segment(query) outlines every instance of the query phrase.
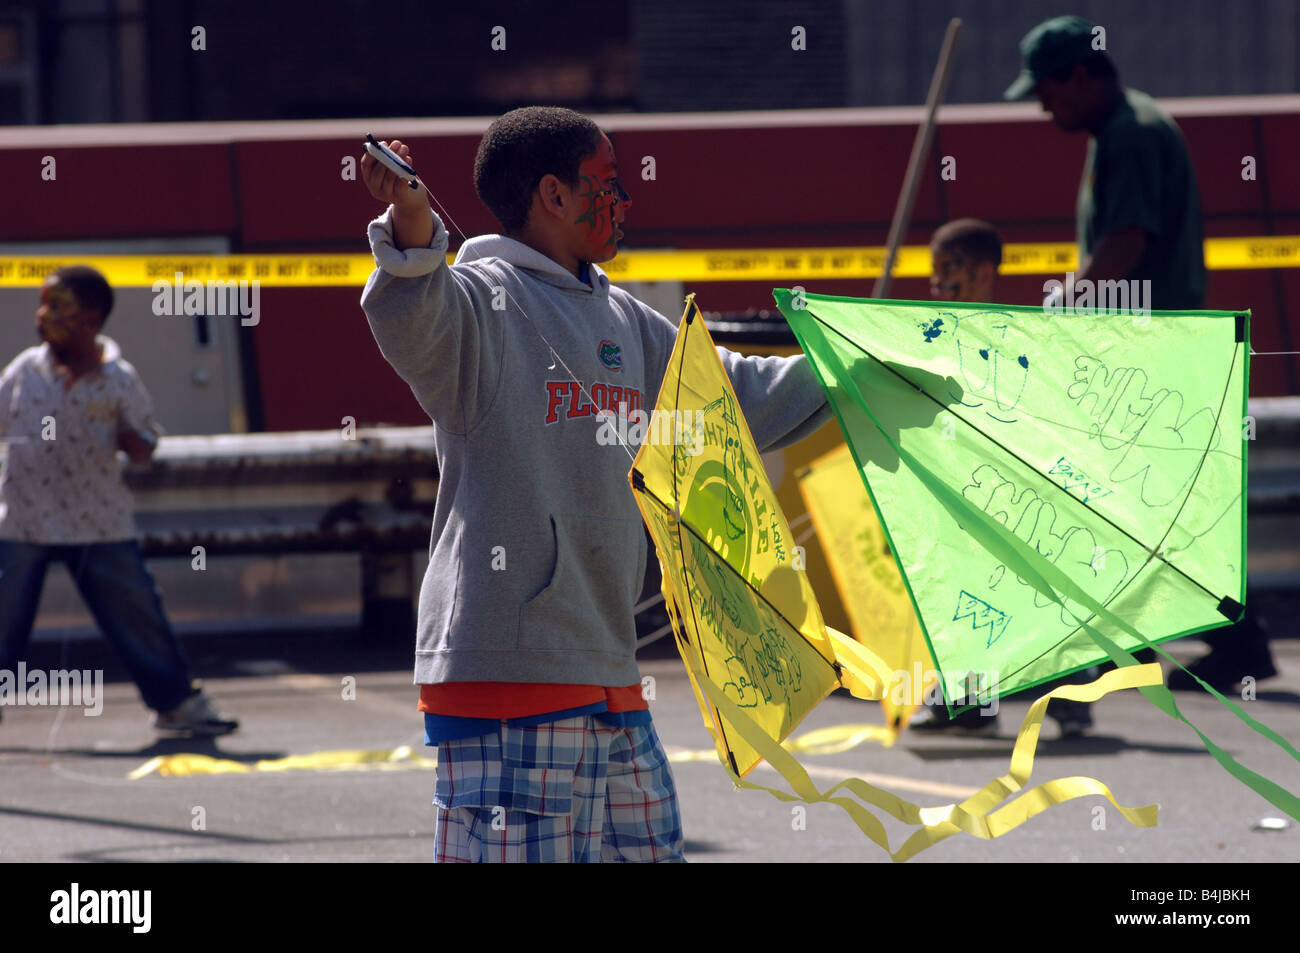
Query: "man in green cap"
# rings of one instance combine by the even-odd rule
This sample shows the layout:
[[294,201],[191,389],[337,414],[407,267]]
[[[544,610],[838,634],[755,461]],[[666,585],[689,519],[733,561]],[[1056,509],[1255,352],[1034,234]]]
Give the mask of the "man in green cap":
[[[1021,39],[1022,71],[1003,96],[1010,101],[1035,94],[1055,125],[1066,133],[1087,132],[1090,136],[1077,207],[1078,269],[1044,304],[1054,309],[1073,303],[1075,291],[1102,281],[1126,281],[1125,307],[1146,315],[1152,309],[1184,310],[1203,307],[1205,289],[1201,213],[1193,167],[1182,135],[1172,118],[1145,93],[1125,88],[1105,49],[1105,29],[1079,16],[1060,16],[1039,24]],[[1093,726],[1089,704],[1053,699],[1048,712],[1061,723],[1063,734],[1080,734]],[[1087,682],[1101,674],[1096,666],[1064,679],[1068,682]],[[1117,303],[1097,300],[1098,310]]]
[[1090,136],[1077,210],[1080,266],[1074,281],[1138,280],[1143,309],[1185,310],[1203,307],[1206,283],[1200,206],[1194,171],[1183,137],[1173,119],[1147,94],[1124,87],[1105,49],[1105,30],[1078,16],[1062,16],[1037,25],[1019,43],[1024,62],[1021,74],[1003,96],[1011,101],[1034,93],[1057,126],[1067,133],[1086,131]]
[[[1062,16],[1040,23],[1020,41],[1024,68],[1003,96],[1011,101],[1034,93],[1057,126],[1066,132],[1088,131],[1090,137],[1077,209],[1080,268],[1073,281],[1136,280],[1143,298],[1140,310],[1186,310],[1203,308],[1206,287],[1201,214],[1194,171],[1183,137],[1173,119],[1147,94],[1123,87],[1105,48],[1105,30],[1078,16]],[[1258,680],[1276,675],[1266,633],[1250,611],[1242,622],[1209,634],[1212,653],[1192,663],[1188,669],[1223,692],[1232,692],[1247,674]],[[1193,678],[1175,670],[1168,681],[1171,689],[1190,690],[1199,687]],[[1064,714],[1087,725],[1091,722],[1082,706]],[[1059,700],[1053,700],[1052,715],[1061,711]],[[1068,282],[1063,297],[1070,298]]]

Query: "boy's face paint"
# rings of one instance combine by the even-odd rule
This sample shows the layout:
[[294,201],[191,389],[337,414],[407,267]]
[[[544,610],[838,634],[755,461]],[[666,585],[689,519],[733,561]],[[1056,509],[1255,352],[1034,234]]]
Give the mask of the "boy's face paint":
[[947,249],[932,252],[932,272],[929,283],[932,296],[940,300],[980,302],[991,301],[996,271],[991,264],[974,262],[957,252]]
[[623,238],[622,223],[631,200],[622,189],[618,179],[617,161],[608,138],[602,135],[597,151],[580,164],[578,184],[575,194],[578,204],[578,215],[575,221],[580,245],[579,256],[582,260],[600,263],[616,257],[618,241]]

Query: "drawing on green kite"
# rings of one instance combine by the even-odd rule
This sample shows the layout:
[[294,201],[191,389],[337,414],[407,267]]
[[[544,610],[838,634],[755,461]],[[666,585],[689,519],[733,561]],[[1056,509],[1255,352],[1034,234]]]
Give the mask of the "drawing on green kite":
[[[962,379],[968,395],[983,398],[980,402],[963,402],[965,406],[976,407],[990,403],[1001,415],[1009,414],[1017,408],[1023,396],[1028,379],[1029,360],[1023,351],[1014,356],[988,340],[993,335],[982,335],[972,318],[992,316],[1003,318],[1007,316],[1001,312],[984,312],[962,318],[954,317],[954,340],[962,370]],[[990,409],[985,409],[988,416],[1003,423],[1014,423],[1016,419],[999,416]],[[1003,332],[1004,339],[1008,325],[994,325],[990,330]],[[972,349],[976,351],[981,363],[973,363],[968,356]],[[966,343],[972,339],[984,345]]]
[[1048,472],[1048,476],[1059,476],[1058,485],[1078,498],[1085,503],[1091,499],[1100,498],[1109,494],[1111,490],[1091,481],[1082,471],[1072,465],[1063,455],[1052,466]]
[[942,318],[937,318],[930,324],[922,323],[918,326],[922,327],[924,339],[928,342],[932,342],[942,334],[944,322]]
[[1003,636],[1011,618],[985,602],[962,589],[959,595],[956,611],[953,617],[954,622],[967,618],[971,618],[971,629],[977,632],[982,628],[987,627],[985,647],[990,647]]
[[[1200,467],[1199,447],[1217,453],[1221,434],[1215,405],[1207,404],[1188,411],[1189,402],[1181,391],[1153,382],[1148,372],[1137,366],[1109,368],[1101,358],[1083,354],[1075,358],[1073,379],[1066,392],[1088,419],[1088,435],[1103,451],[1108,481],[1117,485],[1137,478],[1138,497],[1148,506],[1165,506],[1180,498]],[[1181,372],[1169,379],[1182,379]]]

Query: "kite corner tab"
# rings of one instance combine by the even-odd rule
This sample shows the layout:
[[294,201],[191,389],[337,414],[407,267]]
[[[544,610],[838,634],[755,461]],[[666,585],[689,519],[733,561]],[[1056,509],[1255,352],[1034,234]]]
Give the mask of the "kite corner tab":
[[1218,605],[1218,612],[1231,621],[1235,622],[1240,620],[1245,611],[1244,605],[1229,597],[1225,596]]
[[1244,313],[1237,313],[1235,316],[1235,342],[1240,343],[1244,342],[1246,338],[1245,328],[1247,315]]
[[643,474],[638,469],[634,468],[631,471],[631,484],[634,489],[640,491],[645,491],[646,486]]

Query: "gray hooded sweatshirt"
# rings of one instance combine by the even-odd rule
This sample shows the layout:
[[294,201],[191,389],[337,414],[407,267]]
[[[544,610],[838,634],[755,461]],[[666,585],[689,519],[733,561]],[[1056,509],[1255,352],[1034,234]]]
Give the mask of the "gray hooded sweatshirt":
[[[611,284],[599,267],[590,266],[590,286],[526,244],[496,234],[465,242],[452,266],[445,263],[449,234],[437,217],[431,247],[399,251],[392,242],[391,208],[367,230],[377,266],[360,299],[379,348],[433,421],[440,477],[432,529],[430,560],[419,597],[415,683],[490,681],[626,686],[636,683],[634,604],[641,591],[647,556],[641,518],[627,479],[631,462],[626,447],[597,437],[606,420],[597,411],[652,410],[674,345],[676,324]],[[780,446],[808,435],[831,416],[823,391],[805,358],[749,357],[718,349],[760,450]]]

